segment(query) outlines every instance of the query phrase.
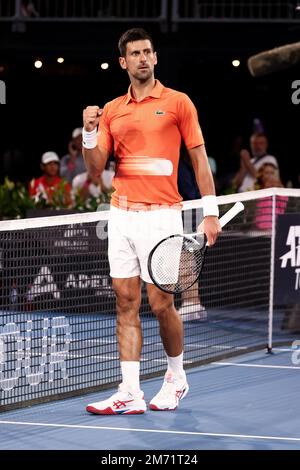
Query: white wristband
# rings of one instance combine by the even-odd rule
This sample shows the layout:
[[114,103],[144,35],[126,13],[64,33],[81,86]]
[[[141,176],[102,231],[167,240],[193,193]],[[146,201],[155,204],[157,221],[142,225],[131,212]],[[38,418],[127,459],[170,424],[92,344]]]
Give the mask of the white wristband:
[[214,216],[219,217],[219,211],[217,203],[217,199],[215,195],[208,195],[202,197],[203,217],[210,216]]
[[83,127],[82,136],[82,143],[84,148],[88,149],[92,149],[96,147],[97,147],[97,128],[90,132],[86,131]]

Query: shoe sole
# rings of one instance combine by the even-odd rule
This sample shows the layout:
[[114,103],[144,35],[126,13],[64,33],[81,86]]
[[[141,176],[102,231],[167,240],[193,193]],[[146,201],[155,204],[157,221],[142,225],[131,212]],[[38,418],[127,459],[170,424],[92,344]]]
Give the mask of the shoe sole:
[[[155,405],[150,403],[148,408],[154,411],[173,411],[177,409],[178,405],[178,403],[175,407],[171,408],[170,407],[166,408],[160,408]],[[183,393],[179,400],[179,401],[183,399],[187,394],[189,390],[189,385],[187,384]]]
[[122,410],[116,411],[114,410],[110,407],[107,408],[102,410],[97,409],[91,406],[87,406],[86,409],[86,411],[93,414],[102,415],[118,415],[127,414],[125,415],[132,414],[142,414],[147,410]]

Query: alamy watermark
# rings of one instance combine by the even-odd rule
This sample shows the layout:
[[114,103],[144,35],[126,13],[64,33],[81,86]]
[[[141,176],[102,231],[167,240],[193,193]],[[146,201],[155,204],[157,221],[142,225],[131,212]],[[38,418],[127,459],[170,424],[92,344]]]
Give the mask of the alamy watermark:
[[293,91],[291,96],[291,100],[294,105],[299,105],[300,103],[300,80],[294,80],[292,83],[291,87]]
[[6,104],[6,85],[4,81],[0,80],[0,104]]
[[[154,203],[150,204],[138,203],[128,203],[127,196],[119,196],[118,200],[119,204],[118,208],[112,208],[119,211],[114,216],[121,226],[125,226],[130,222],[130,232],[141,239],[151,241],[153,240],[153,229],[162,233],[177,234],[183,230],[179,226],[177,217],[166,217],[166,210],[180,212],[183,222],[184,232],[189,234],[195,232],[203,220],[203,210],[197,210],[193,217],[191,210],[183,211],[182,210],[180,201],[171,205],[167,204],[160,204]],[[96,227],[96,233],[99,240],[106,240],[108,237],[108,220],[109,216],[100,219]],[[134,217],[127,219],[126,214],[134,213],[149,214],[149,216],[142,217],[142,219]],[[102,204],[98,207],[97,211],[110,210],[110,204]],[[119,238],[119,234],[111,232],[110,237],[111,241],[115,237]],[[155,212],[154,219],[150,214]]]

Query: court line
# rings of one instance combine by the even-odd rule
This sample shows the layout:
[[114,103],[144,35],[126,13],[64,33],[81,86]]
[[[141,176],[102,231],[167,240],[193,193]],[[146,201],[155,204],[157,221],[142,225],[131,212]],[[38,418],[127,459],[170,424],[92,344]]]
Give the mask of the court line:
[[28,422],[12,421],[8,421],[0,420],[0,424],[6,424],[27,426],[48,427],[60,428],[79,429],[104,430],[122,431],[131,432],[159,433],[164,434],[187,435],[205,436],[216,437],[225,437],[247,439],[275,440],[286,441],[295,441],[300,442],[300,437],[263,436],[259,435],[234,434],[224,433],[217,433],[185,431],[160,430],[156,429],[130,428],[125,428],[105,426],[77,425],[60,424],[48,423],[36,423]]
[[291,353],[295,351],[296,349],[291,348],[293,347],[287,348],[281,348],[273,347],[272,350],[275,351],[285,352],[289,352]]
[[[89,355],[91,356],[80,354],[68,354],[66,359],[68,360],[77,359],[93,359],[118,360],[119,356],[99,355]],[[152,359],[151,356],[148,358],[141,358],[141,362],[147,362],[151,361],[152,362],[156,362],[164,364],[167,364],[167,359]],[[194,362],[191,360],[183,360],[184,364],[189,364]],[[39,354],[35,356],[39,357]]]
[[212,364],[219,365],[231,366],[244,367],[248,367],[265,368],[284,369],[296,369],[300,370],[300,367],[294,366],[287,366],[269,365],[253,364],[241,363],[221,362],[212,362]]
[[207,348],[215,349],[219,349],[223,350],[223,349],[242,350],[246,350],[247,348],[247,346],[243,346],[223,345],[213,345],[198,343],[188,343],[186,344],[185,345],[185,349],[189,348],[190,349],[194,348],[195,349],[200,348],[204,348],[209,349]]

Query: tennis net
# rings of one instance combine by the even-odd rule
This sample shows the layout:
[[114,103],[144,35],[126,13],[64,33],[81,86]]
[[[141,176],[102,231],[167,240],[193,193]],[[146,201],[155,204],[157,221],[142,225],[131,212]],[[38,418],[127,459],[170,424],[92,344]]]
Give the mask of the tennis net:
[[[108,212],[100,212],[0,222],[0,411],[34,402],[65,397],[104,388],[121,381],[115,330],[115,299],[109,275],[106,231]],[[185,367],[217,360],[263,347],[271,351],[273,343],[290,343],[295,340],[299,331],[300,259],[300,190],[272,189],[218,197],[221,214],[225,213],[235,201],[243,201],[245,209],[223,229],[217,244],[209,250],[201,279],[189,292],[175,297],[175,303],[183,318],[185,329]],[[143,285],[141,312],[144,341],[141,365],[141,373],[144,378],[164,373],[167,363],[160,339],[158,325],[150,310]],[[202,218],[201,201],[186,201],[182,213],[186,233],[193,232]]]

